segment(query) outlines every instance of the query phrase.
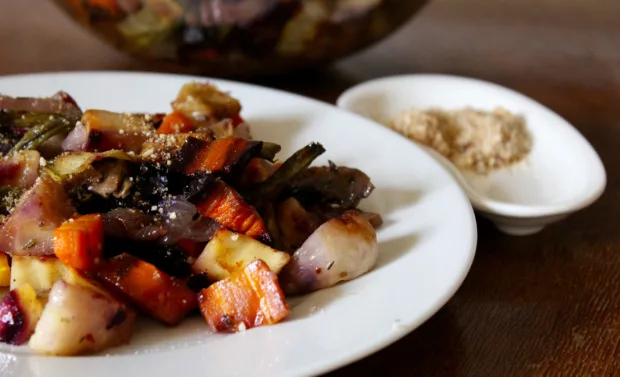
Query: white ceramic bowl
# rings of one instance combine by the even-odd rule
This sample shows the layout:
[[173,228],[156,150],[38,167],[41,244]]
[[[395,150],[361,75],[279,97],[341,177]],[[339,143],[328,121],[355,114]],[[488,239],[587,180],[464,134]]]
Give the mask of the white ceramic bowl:
[[436,107],[450,110],[469,107],[485,110],[492,110],[499,106],[524,117],[533,139],[533,149],[523,162],[484,176],[459,170],[445,158],[432,150],[425,148],[455,175],[467,193],[475,209],[492,220],[501,231],[514,235],[526,235],[538,232],[545,226],[593,203],[603,193],[606,183],[606,173],[600,158],[585,138],[564,119],[539,103],[519,93],[495,84],[473,79],[443,75],[403,75],[373,80],[351,88],[341,95],[337,103],[339,107],[359,114],[383,124],[389,123],[400,111],[410,108],[422,109]]

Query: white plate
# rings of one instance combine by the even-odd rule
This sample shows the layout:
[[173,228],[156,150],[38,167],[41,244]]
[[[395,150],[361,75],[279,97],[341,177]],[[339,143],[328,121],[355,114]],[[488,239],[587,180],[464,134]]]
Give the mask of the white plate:
[[499,229],[512,235],[527,235],[541,231],[543,227],[591,204],[601,196],[606,184],[606,175],[604,167],[594,148],[587,141],[572,125],[555,113],[541,104],[519,93],[492,83],[458,76],[427,74],[414,74],[381,78],[366,82],[349,89],[339,97],[337,106],[385,124],[390,123],[401,111],[412,108],[421,109],[429,108],[458,109],[466,107],[487,110],[492,110],[500,106],[524,118],[533,140],[532,152],[519,164],[484,175],[480,175],[460,170],[437,152],[427,149],[439,162],[450,169],[461,183],[475,208],[495,222]]
[[[218,85],[240,99],[243,105],[243,115],[251,125],[254,138],[283,144],[282,158],[311,141],[320,141],[328,150],[319,163],[334,162],[360,168],[370,175],[377,189],[362,207],[381,213],[386,223],[379,233],[380,255],[378,266],[368,274],[351,282],[289,301],[293,313],[284,323],[231,335],[211,334],[201,318],[190,319],[177,328],[165,328],[147,320],[140,321],[130,345],[110,350],[110,354],[67,358],[35,356],[25,347],[0,346],[0,376],[86,376],[90,377],[181,376],[185,377],[210,376],[292,376],[324,373],[368,355],[401,338],[434,314],[454,293],[466,276],[473,258],[477,240],[475,219],[467,198],[450,174],[423,151],[406,140],[365,119],[320,102],[274,90],[226,81],[212,80]],[[31,75],[0,78],[0,93],[22,96],[46,96],[62,89],[74,96],[83,108],[99,108],[126,112],[168,111],[170,102],[182,84],[195,78],[183,76],[109,72],[105,73],[70,73]]]

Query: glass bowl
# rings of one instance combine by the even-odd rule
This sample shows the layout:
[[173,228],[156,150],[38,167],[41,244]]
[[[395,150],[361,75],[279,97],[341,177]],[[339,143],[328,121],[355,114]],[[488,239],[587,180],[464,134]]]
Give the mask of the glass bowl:
[[237,76],[275,74],[326,63],[345,56],[380,40],[398,28],[417,12],[429,0],[53,0],[58,4],[80,24],[120,50],[137,57],[160,63],[177,71],[201,73],[217,76]]

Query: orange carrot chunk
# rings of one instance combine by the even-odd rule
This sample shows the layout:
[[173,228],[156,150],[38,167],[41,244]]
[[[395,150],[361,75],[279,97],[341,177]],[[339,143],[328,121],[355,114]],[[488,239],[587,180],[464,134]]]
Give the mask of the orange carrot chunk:
[[201,313],[212,330],[218,332],[236,332],[255,327],[274,324],[284,319],[290,311],[278,282],[277,275],[270,270],[266,263],[261,260],[257,260],[231,274],[228,278],[220,281],[202,290],[199,296],[199,305]]
[[70,267],[83,271],[92,271],[100,261],[102,256],[104,230],[101,215],[97,214],[91,214],[89,215],[83,215],[65,222],[54,231],[54,240],[53,244],[55,254],[62,263]]
[[192,161],[185,169],[185,174],[191,174],[200,171],[217,172],[231,170],[236,163],[242,161],[244,157],[248,157],[256,152],[257,155],[260,150],[260,143],[240,138],[229,137],[215,140],[209,143],[204,143],[200,150],[196,154]]
[[157,130],[157,134],[171,134],[191,132],[193,129],[192,121],[182,113],[178,111],[173,111],[164,118],[161,125]]
[[196,294],[188,288],[184,281],[170,276],[161,271],[151,264],[126,254],[121,254],[102,265],[95,273],[96,278],[125,297],[146,313],[164,324],[172,326],[177,324],[186,316],[188,312],[196,307]]
[[201,202],[197,204],[197,209],[201,215],[215,220],[223,226],[240,233],[267,243],[271,240],[270,236],[263,220],[254,207],[246,203],[239,193],[222,181],[218,181],[212,190]]

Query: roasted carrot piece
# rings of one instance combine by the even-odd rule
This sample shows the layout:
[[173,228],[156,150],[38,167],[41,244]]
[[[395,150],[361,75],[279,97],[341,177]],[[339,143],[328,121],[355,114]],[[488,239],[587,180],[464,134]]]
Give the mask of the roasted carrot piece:
[[53,244],[55,254],[62,263],[70,267],[83,271],[90,271],[101,261],[103,246],[103,222],[100,214],[91,214],[89,215],[83,215],[65,222],[54,231],[54,240]]
[[212,190],[196,207],[201,215],[215,220],[223,226],[228,228],[236,232],[241,233],[264,242],[270,242],[271,238],[263,220],[254,207],[246,203],[239,193],[222,181],[218,181]]
[[270,270],[266,263],[261,260],[257,260],[236,271],[227,278],[201,290],[199,297],[199,306],[201,312],[211,329],[217,332],[234,332],[259,326],[274,324],[285,318],[290,311],[278,282],[277,275]]
[[192,121],[186,116],[182,113],[178,111],[173,111],[164,118],[161,125],[157,130],[157,134],[169,134],[184,133],[191,132],[193,129]]
[[198,171],[221,172],[229,172],[237,162],[244,162],[244,157],[247,157],[246,162],[252,157],[260,152],[261,143],[240,138],[229,137],[215,140],[209,143],[204,143],[202,147],[197,152],[192,161],[185,169],[185,174],[191,174]]
[[94,274],[97,279],[126,298],[155,319],[167,325],[173,326],[177,324],[197,305],[196,294],[188,288],[185,282],[170,276],[161,271],[151,264],[126,254],[122,254],[104,263]]

